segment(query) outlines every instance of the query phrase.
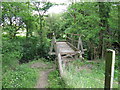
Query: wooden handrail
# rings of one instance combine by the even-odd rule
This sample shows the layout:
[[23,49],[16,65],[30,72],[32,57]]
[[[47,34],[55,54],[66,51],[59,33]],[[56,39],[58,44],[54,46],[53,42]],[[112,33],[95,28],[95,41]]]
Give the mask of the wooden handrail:
[[[66,35],[66,40],[67,42],[73,49],[78,50],[80,50],[83,54],[84,52],[84,51],[81,39],[81,35],[79,34],[65,33]],[[53,33],[53,38],[52,43],[51,47],[52,46],[50,51],[52,52],[53,44],[55,47],[56,42],[55,33]],[[77,40],[74,39],[79,39]],[[75,37],[76,36],[78,37]]]
[[67,39],[72,40],[76,42],[78,42],[78,40],[75,40],[68,37],[66,37]]
[[69,41],[69,45],[70,44],[76,48],[80,49],[78,48],[79,47],[75,45],[78,45],[79,41],[79,39],[78,40],[75,40],[75,36],[77,36],[79,38],[80,36],[80,34],[67,33],[65,33],[66,35],[66,39],[68,43]]
[[79,49],[72,44],[68,42],[66,43],[69,44],[74,50],[79,51]]

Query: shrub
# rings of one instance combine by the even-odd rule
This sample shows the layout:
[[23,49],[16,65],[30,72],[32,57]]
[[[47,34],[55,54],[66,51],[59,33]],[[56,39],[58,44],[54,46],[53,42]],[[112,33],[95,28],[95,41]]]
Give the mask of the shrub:
[[4,39],[3,42],[2,57],[3,71],[4,72],[5,72],[10,69],[14,69],[19,63],[19,60],[22,56],[22,52],[21,54],[22,49],[21,44],[20,42],[16,40],[17,41],[13,41],[8,39],[2,38]]

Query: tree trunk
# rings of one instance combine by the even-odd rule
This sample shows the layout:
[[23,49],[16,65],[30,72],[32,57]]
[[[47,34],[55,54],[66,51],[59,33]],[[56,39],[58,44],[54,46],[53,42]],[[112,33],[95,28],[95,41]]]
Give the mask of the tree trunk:
[[109,26],[108,22],[109,12],[110,12],[108,4],[103,2],[99,2],[99,12],[100,22],[99,26],[102,28],[99,33],[99,58],[103,58],[104,54],[104,50],[105,52],[104,47],[105,43],[103,46],[103,42],[104,36],[105,31],[109,31]]
[[[120,29],[120,5],[118,5],[118,29]],[[118,30],[118,39],[119,49],[119,53],[120,51],[120,30]]]
[[28,27],[26,27],[26,40],[28,40],[29,32]]

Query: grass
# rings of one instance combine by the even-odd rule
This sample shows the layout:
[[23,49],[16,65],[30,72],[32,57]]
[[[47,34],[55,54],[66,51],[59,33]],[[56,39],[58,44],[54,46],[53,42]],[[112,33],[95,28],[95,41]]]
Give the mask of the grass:
[[2,86],[2,60],[1,59],[2,59],[0,54],[0,89],[1,90]]
[[48,80],[49,86],[48,84],[47,88],[65,88],[66,86],[64,82],[60,76],[58,70],[53,70],[55,71],[50,72],[48,76]]
[[38,61],[34,61],[29,63],[20,65],[15,68],[15,70],[9,70],[5,73],[3,74],[2,85],[3,88],[33,88],[35,85],[39,76],[39,69],[35,68],[30,68],[30,65],[34,63],[40,62],[39,59]]
[[[41,59],[31,61],[31,62],[19,65],[13,70],[11,70],[11,69],[4,73],[3,72],[2,87],[5,88],[34,88],[37,83],[37,81],[39,77],[40,71],[45,70],[51,68],[52,68],[53,65],[52,64],[54,63],[46,61],[47,60],[43,58],[39,58]],[[35,64],[38,63],[44,64],[48,67],[39,67],[31,68],[31,65]]]
[[[77,60],[72,62],[71,61],[70,66],[69,64],[65,70],[64,68],[65,76],[64,74],[63,78],[67,86],[71,88],[104,88],[104,77],[105,79],[104,72],[105,74],[104,67],[105,69],[104,64],[105,64],[104,61],[100,61],[99,63],[95,62],[90,62],[84,61],[86,62],[82,62],[79,60]],[[113,88],[118,88],[118,85],[116,80],[114,80]]]

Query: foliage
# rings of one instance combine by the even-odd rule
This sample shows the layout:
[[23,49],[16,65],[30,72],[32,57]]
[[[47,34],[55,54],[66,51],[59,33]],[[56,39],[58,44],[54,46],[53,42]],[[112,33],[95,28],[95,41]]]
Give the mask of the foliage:
[[4,27],[3,26],[3,31],[8,33],[9,38],[15,38],[17,33],[19,32],[17,31],[21,29],[24,28],[24,23],[21,17],[23,13],[20,12],[24,12],[28,10],[27,5],[26,7],[25,3],[12,2],[8,3],[10,2],[3,2],[2,5],[3,9],[2,7],[2,23]]
[[[97,62],[99,63],[95,62],[88,62],[90,63],[86,62],[81,62],[80,60],[76,60],[78,61],[72,62],[67,68],[69,69],[65,69],[66,74],[63,78],[63,79],[68,86],[68,87],[73,88],[104,88],[104,77],[105,79],[104,72],[105,74],[104,70],[105,66],[104,68],[104,62],[102,61]],[[114,81],[113,87],[116,88],[118,88],[118,81],[117,83],[116,79]],[[82,64],[81,65],[77,65],[78,62]],[[116,77],[114,78],[118,78],[119,77],[115,76]]]
[[3,74],[2,85],[3,88],[33,88],[36,84],[38,77],[39,76],[38,69],[34,69],[29,67],[29,64],[22,64],[24,65],[17,66],[14,70],[10,70]]
[[[53,14],[53,16],[49,15],[46,19],[46,29],[48,33],[53,33],[54,32],[56,36],[57,39],[61,39],[62,37],[63,32],[64,34],[64,29],[61,28],[63,28],[62,25],[64,22],[62,22],[62,18],[61,15],[63,14]],[[48,37],[50,38],[53,36]]]
[[22,54],[23,52],[23,56],[20,60],[21,63],[28,62],[31,60],[32,60],[36,57],[34,56],[37,56],[37,49],[39,49],[35,46],[37,46],[37,41],[38,41],[36,37],[31,37],[31,39],[30,37],[28,41],[23,43],[22,48],[23,46]]
[[3,38],[3,42],[2,53],[2,63],[3,67],[2,65],[3,69],[3,72],[6,72],[6,70],[13,69],[19,64],[19,59],[21,59],[22,55],[22,51],[21,42],[17,40],[12,41],[14,40],[10,40],[7,38]]
[[[97,59],[101,58],[101,52],[102,54],[102,59],[105,55],[105,53],[104,53],[107,48],[116,49],[113,47],[120,48],[117,46],[119,44],[118,39],[118,29],[117,31],[118,23],[118,10],[116,6],[114,6],[114,3],[99,3],[95,2],[91,3],[84,2],[86,3],[79,2],[75,2],[77,3],[73,3],[70,5],[69,6],[66,12],[61,15],[55,15],[53,13],[53,16],[49,18],[48,16],[48,24],[49,28],[48,29],[53,31],[55,32],[57,37],[59,37],[60,40],[61,38],[63,33],[70,33],[81,34],[84,47],[84,48],[88,49],[87,50],[85,54],[86,54],[86,58],[89,59]],[[104,7],[104,9],[101,9],[102,8],[98,7],[103,5]],[[104,12],[105,13],[100,12],[100,9],[103,10]],[[104,20],[105,26],[101,23],[103,23]],[[113,45],[115,44],[113,43],[117,43],[117,45]],[[55,17],[57,16],[57,20]],[[51,19],[54,18],[56,19]],[[112,22],[113,21],[115,22]],[[50,22],[52,23],[49,23]]]
[[[27,62],[35,58],[35,56],[42,57],[43,57],[47,58],[48,54],[49,42],[47,38],[47,32],[43,29],[45,29],[44,26],[45,22],[44,19],[45,15],[43,14],[40,15],[42,16],[36,15],[38,14],[33,15],[33,14],[36,10],[34,4],[36,2],[29,3],[31,2],[25,2],[27,3],[21,2],[3,2],[2,5],[2,18],[3,34],[3,36],[5,32],[6,34],[4,35],[8,38],[12,39],[14,41],[15,37],[16,39],[18,34],[19,35],[21,36],[20,32],[25,32],[24,36],[26,36],[26,42],[24,38],[24,41],[22,45],[22,52],[21,54],[23,55],[20,61],[23,62]],[[39,10],[38,12],[43,11],[45,13],[52,5],[53,4],[49,2],[45,3],[41,2],[39,3],[43,5],[42,7],[36,7],[40,9]],[[38,4],[37,2],[36,4]],[[40,33],[41,32],[43,33]]]
[[58,70],[57,70],[50,72],[48,77],[48,81],[49,85],[48,84],[47,88],[65,88],[65,84],[61,77],[60,76]]
[[[77,2],[73,3],[68,6],[67,11],[62,14],[58,14],[46,15],[46,12],[55,4],[48,2],[36,2],[2,2],[2,17],[0,25],[3,29],[3,34],[2,32],[3,38],[2,54],[3,72],[3,87],[19,88],[23,88],[28,87],[28,88],[33,87],[36,81],[37,77],[37,70],[29,68],[27,64],[23,64],[39,58],[45,58],[44,61],[48,60],[49,61],[51,60],[48,54],[51,38],[52,37],[51,32],[55,32],[57,40],[62,40],[64,33],[70,33],[81,34],[82,41],[84,46],[87,50],[84,55],[86,59],[91,59],[89,60],[104,58],[105,54],[105,50],[108,48],[114,49],[116,52],[115,76],[115,80],[117,80],[119,67],[118,68],[119,58],[119,47],[120,43],[118,40],[119,33],[118,26],[118,7],[114,5],[116,3],[112,2],[108,3],[109,2],[94,2],[90,3],[84,2]],[[74,65],[66,69],[66,76],[64,77],[64,81],[59,77],[59,72],[56,70],[49,74],[49,84],[50,82],[49,88],[59,88],[70,87],[74,88],[78,87],[83,88],[87,87],[92,88],[97,88],[95,87],[103,88],[104,78],[104,62],[97,63],[93,63],[83,62],[77,60],[71,63]],[[91,69],[82,70],[76,74],[76,67],[83,66],[83,68],[86,64],[94,67]],[[63,83],[66,81],[67,86]],[[21,63],[24,65],[20,65]],[[116,83],[115,86],[116,88]]]

